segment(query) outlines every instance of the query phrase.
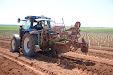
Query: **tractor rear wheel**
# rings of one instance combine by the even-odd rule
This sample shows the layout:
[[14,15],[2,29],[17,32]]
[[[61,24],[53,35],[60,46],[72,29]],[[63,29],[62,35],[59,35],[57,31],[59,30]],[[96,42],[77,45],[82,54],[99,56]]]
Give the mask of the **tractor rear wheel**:
[[36,35],[32,35],[28,33],[25,33],[23,38],[22,41],[22,51],[24,55],[31,57],[36,55],[36,52],[35,45],[37,45],[37,39]]
[[14,52],[18,52],[19,50],[19,43],[18,38],[17,40],[14,36],[11,41],[11,51]]

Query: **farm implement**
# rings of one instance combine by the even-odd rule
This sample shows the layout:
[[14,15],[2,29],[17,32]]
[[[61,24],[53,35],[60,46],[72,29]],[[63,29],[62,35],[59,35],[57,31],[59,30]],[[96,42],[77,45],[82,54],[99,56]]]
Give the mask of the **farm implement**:
[[80,22],[76,22],[74,26],[68,29],[66,29],[64,24],[63,23],[61,24],[54,23],[54,26],[50,25],[52,24],[50,23],[54,21],[50,20],[52,19],[47,17],[41,16],[29,16],[25,17],[25,20],[20,20],[18,17],[18,22],[23,21],[25,21],[24,29],[23,26],[20,26],[20,31],[18,36],[18,34],[14,34],[14,36],[11,41],[11,51],[14,52],[18,52],[21,47],[22,49],[22,51],[24,55],[29,56],[35,56],[38,51],[50,51],[52,55],[53,54],[58,55],[56,54],[64,53],[70,51],[75,51],[79,48],[81,48],[81,50],[83,53],[87,53],[88,51],[88,45],[82,37],[82,42],[78,42],[78,38],[80,38],[80,29],[79,29],[81,24]]

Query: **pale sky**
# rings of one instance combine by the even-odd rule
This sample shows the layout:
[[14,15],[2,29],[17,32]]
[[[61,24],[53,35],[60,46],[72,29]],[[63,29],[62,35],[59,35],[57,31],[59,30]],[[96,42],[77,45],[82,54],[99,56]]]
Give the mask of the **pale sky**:
[[0,24],[18,24],[17,22],[17,18],[25,19],[24,18],[24,17],[29,15],[38,16],[43,15],[51,18],[57,22],[61,22],[63,17],[65,25],[68,26],[74,25],[76,21],[80,21],[82,27],[113,27],[113,0],[0,0]]

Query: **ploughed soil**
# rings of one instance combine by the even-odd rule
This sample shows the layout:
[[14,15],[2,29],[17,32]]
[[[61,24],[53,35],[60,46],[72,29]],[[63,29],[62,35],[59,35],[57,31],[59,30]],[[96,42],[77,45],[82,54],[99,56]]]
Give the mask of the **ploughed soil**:
[[24,56],[21,52],[20,54],[15,52],[15,53],[10,52],[10,39],[6,39],[0,38],[0,75],[33,75],[113,75],[113,50],[107,50],[89,49],[89,50],[87,54],[82,53],[80,49],[74,52],[68,52],[57,55],[59,56],[54,56],[51,54],[47,52],[39,52],[38,51],[37,56],[33,57],[28,57]]
[[19,65],[19,64],[8,59],[3,56],[0,56],[0,75],[23,75],[21,74],[26,75],[36,75],[36,74],[28,69],[24,68],[23,69],[23,65]]

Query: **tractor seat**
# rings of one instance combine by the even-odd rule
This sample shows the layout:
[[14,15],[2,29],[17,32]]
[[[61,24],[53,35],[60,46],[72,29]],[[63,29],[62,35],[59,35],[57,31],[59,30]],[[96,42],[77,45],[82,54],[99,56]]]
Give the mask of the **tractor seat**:
[[35,24],[34,29],[40,30],[44,28],[40,25],[36,25]]

